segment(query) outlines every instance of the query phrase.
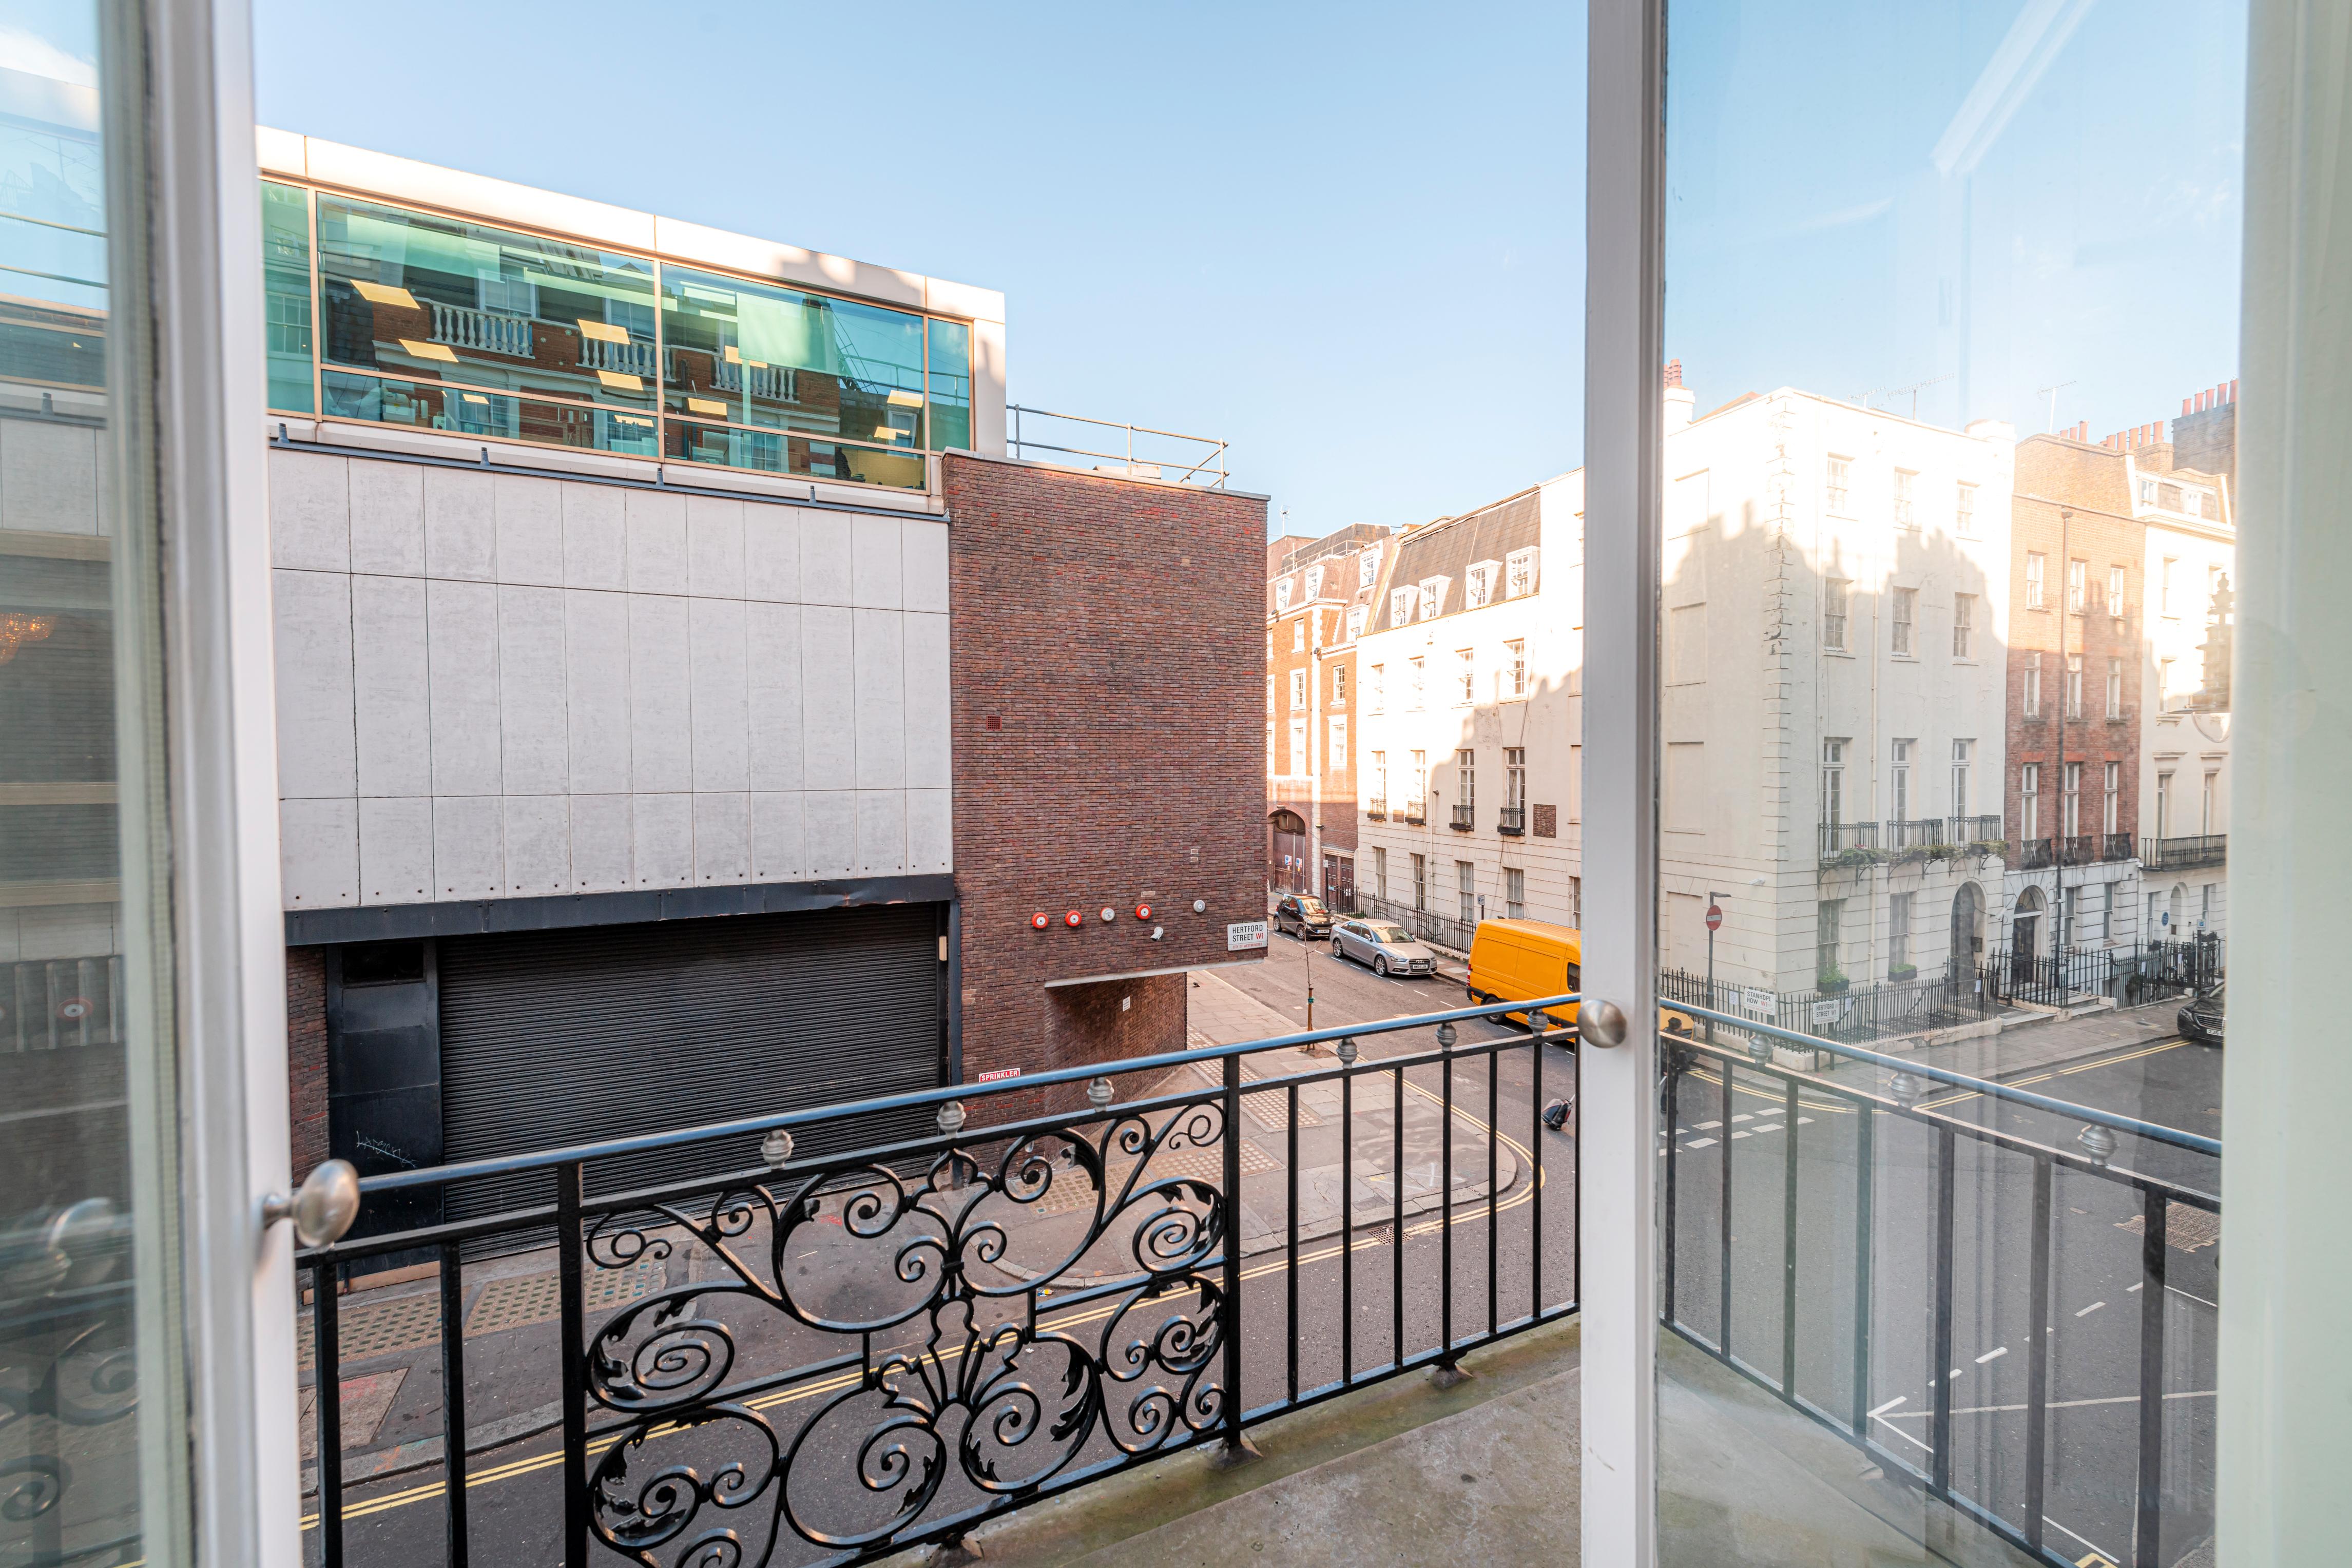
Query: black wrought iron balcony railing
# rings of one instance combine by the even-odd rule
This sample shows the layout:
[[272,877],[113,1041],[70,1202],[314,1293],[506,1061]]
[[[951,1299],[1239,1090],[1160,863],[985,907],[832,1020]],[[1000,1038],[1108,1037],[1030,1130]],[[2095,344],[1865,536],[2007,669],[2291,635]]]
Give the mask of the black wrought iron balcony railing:
[[1920,851],[1940,847],[1952,842],[1948,834],[1946,818],[1931,818],[1919,820],[1893,820],[1881,824],[1885,847],[1892,851]]
[[1968,844],[1997,842],[2003,839],[2003,818],[1998,814],[1959,815],[1949,819],[1950,841],[1958,844]]
[[1411,825],[1423,825],[1425,821],[1425,809],[1423,801],[1407,801],[1399,811],[1397,820]]
[[[1852,1445],[1892,1483],[1941,1505],[2053,1568],[2076,1561],[2169,1563],[2210,1524],[2210,1503],[2171,1480],[2200,1441],[2174,1402],[2210,1398],[2210,1255],[2220,1238],[2219,1141],[1685,1002],[1700,1030],[1659,1035],[1664,1082],[1662,1317],[1675,1338]],[[2113,1440],[2097,1454],[2053,1425],[2101,1329],[2075,1328],[2090,1268],[2099,1305],[2123,1302],[2137,1319],[2137,1346],[2095,1396],[2114,1401]],[[2081,1556],[2084,1542],[2063,1521],[2094,1468],[2120,1499],[2127,1550]],[[2001,1372],[1984,1372],[2008,1344],[1982,1353],[1989,1315],[1976,1307],[1999,1290],[2018,1301],[2013,1322],[2036,1325]],[[2013,1441],[2000,1467],[1978,1461],[1985,1443]],[[1917,1367],[1956,1369],[1916,1388],[1904,1356]],[[1731,1223],[1738,1212],[1791,1217],[1778,1226]],[[1751,1142],[1735,1156],[1730,1124],[1744,1114]],[[2130,1246],[2097,1250],[2112,1229],[2130,1233]],[[2015,1221],[1986,1228],[1976,1217],[1998,1211]],[[2002,1101],[1999,1126],[1973,1106]],[[1822,1222],[1798,1225],[1801,1179],[1806,1212]]]
[[2223,863],[2226,859],[2226,834],[2185,835],[2142,839],[2139,857],[2147,868],[2152,870],[2181,870]]
[[2025,870],[2046,869],[2057,863],[2057,841],[2042,838],[2023,841],[2012,846],[2010,856],[2011,863],[2015,869]]
[[2057,841],[2063,863],[2073,866],[2095,863],[2099,860],[2103,842],[2103,834],[2071,834],[2062,836]]
[[2101,835],[2099,857],[2104,862],[2117,862],[2133,858],[2133,840],[2130,834],[2117,832],[2107,832]]
[[[1568,994],[1116,1061],[1050,1071],[362,1179],[363,1201],[432,1195],[477,1218],[390,1230],[303,1251],[317,1382],[316,1557],[324,1568],[355,1568],[345,1530],[377,1472],[345,1448],[341,1372],[372,1354],[363,1305],[338,1293],[340,1280],[422,1257],[438,1263],[437,1305],[418,1354],[438,1359],[442,1410],[430,1506],[445,1513],[450,1568],[466,1568],[470,1530],[513,1541],[499,1561],[649,1561],[677,1542],[694,1562],[861,1564],[930,1543],[954,1547],[981,1523],[1191,1448],[1242,1452],[1249,1428],[1276,1416],[1423,1368],[1452,1368],[1466,1353],[1575,1312],[1574,1152],[1543,1120],[1549,1099],[1575,1103],[1579,1061],[1549,1012],[1578,999]],[[494,1349],[467,1333],[465,1306],[485,1253],[543,1255],[557,1320],[549,1331]],[[512,1416],[468,1430],[468,1394],[510,1411],[518,1389],[558,1395],[520,1460]],[[1475,1040],[1454,1026],[1513,1012],[1542,1027]],[[520,1462],[551,1478],[530,1492],[488,1485]]]
[[1526,808],[1522,805],[1506,805],[1500,809],[1497,822],[1497,832],[1507,835],[1524,835],[1526,829]]
[[1878,847],[1878,822],[1826,822],[1820,825],[1820,862],[1824,864],[1841,863],[1867,859],[1870,852]]
[[1387,816],[1387,804],[1385,797],[1369,797],[1365,804],[1365,814],[1370,821],[1385,821]]
[[1454,831],[1466,832],[1475,831],[1475,805],[1458,803],[1452,808],[1450,826]]

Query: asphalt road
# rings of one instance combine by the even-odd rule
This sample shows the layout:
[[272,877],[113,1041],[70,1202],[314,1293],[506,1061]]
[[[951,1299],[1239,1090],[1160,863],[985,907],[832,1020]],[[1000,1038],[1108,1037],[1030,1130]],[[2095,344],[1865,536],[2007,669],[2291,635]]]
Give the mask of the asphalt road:
[[[1244,1265],[1242,1405],[1254,1413],[1393,1364],[1400,1333],[1408,1357],[1456,1343],[1571,1300],[1575,1279],[1573,1137],[1539,1127],[1540,1103],[1572,1092],[1573,1059],[1557,1046],[1538,1046],[1517,1027],[1472,1024],[1459,1028],[1460,1043],[1492,1040],[1504,1045],[1493,1086],[1493,1124],[1520,1154],[1541,1153],[1543,1181],[1517,1180],[1496,1202],[1458,1206],[1450,1229],[1436,1213],[1366,1222],[1352,1233],[1303,1238],[1294,1274],[1286,1248],[1251,1255]],[[895,1492],[867,1484],[888,1475],[888,1460],[858,1458],[859,1443],[890,1417],[877,1396],[856,1397],[845,1374],[779,1385],[747,1400],[789,1441],[805,1427],[810,1435],[793,1463],[794,1509],[808,1521],[841,1531],[887,1521]],[[521,1565],[559,1563],[562,1467],[554,1436],[547,1433],[469,1459],[467,1497],[471,1562]],[[1318,1024],[1373,1022],[1462,1006],[1457,983],[1382,979],[1277,936],[1266,964],[1223,970],[1225,978],[1305,1025],[1304,983],[1311,962]],[[430,1469],[347,1490],[344,1562],[356,1565],[446,1564],[447,1505],[440,1471]],[[1195,1294],[1142,1305],[1114,1320],[1119,1302],[1095,1299],[1056,1307],[1065,1287],[1040,1292],[1041,1329],[1066,1332],[1100,1354],[1151,1337],[1171,1318],[1200,1312]],[[557,1374],[554,1328],[546,1324],[468,1341],[469,1389],[493,1382],[530,1391],[521,1404],[553,1396]],[[708,1482],[731,1461],[763,1457],[766,1445],[720,1428],[648,1451],[666,1464],[692,1463]],[[794,1365],[845,1348],[802,1330],[740,1333],[739,1365]],[[1487,1125],[1488,1074],[1483,1059],[1455,1063],[1452,1082],[1457,1115]],[[773,1526],[766,1505],[730,1512],[706,1503],[688,1537],[715,1524],[736,1527],[754,1544]],[[1145,1439],[1132,1385],[1106,1383],[1105,1416],[1130,1445]],[[1364,1037],[1366,1062],[1434,1047],[1430,1030]],[[994,1455],[1005,1476],[1018,1479],[1052,1445],[1043,1433]],[[787,1536],[772,1562],[810,1562],[824,1553]],[[1026,1381],[1052,1390],[1060,1367],[1033,1354]],[[1409,1070],[1414,1090],[1442,1096],[1441,1068]],[[940,1364],[951,1374],[968,1359],[950,1331]],[[1076,1462],[1093,1463],[1117,1452],[1098,1434]],[[627,1495],[638,1496],[654,1471],[632,1467]],[[929,1440],[899,1435],[920,1466]],[[698,1310],[737,1322],[753,1314],[705,1306]],[[346,1362],[343,1377],[366,1375],[372,1364]],[[310,1528],[305,1542],[318,1562],[320,1531]],[[487,1388],[471,1394],[478,1423]],[[687,1536],[657,1552],[669,1561]],[[434,1380],[429,1364],[408,1375]]]

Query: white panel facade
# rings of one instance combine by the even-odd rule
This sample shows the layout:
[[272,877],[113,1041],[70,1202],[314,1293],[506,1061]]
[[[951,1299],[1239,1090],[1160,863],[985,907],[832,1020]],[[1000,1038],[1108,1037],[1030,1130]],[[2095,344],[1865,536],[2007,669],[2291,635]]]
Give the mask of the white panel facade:
[[[381,904],[946,872],[951,868],[946,525],[572,480],[273,449],[272,547],[279,566],[277,608],[287,908]],[[20,515],[71,524],[29,487]]]

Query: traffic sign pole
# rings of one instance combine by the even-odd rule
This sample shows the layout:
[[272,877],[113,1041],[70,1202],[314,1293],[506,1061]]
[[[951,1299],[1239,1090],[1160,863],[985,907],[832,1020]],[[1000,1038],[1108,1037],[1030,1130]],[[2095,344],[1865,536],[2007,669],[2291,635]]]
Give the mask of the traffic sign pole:
[[[1723,922],[1723,912],[1717,900],[1718,895],[1711,889],[1706,920],[1707,933],[1707,1006],[1710,1010],[1719,1010],[1715,983],[1715,958],[1716,935]],[[1714,1021],[1710,1019],[1707,1022],[1706,1039],[1711,1045],[1714,1041]]]

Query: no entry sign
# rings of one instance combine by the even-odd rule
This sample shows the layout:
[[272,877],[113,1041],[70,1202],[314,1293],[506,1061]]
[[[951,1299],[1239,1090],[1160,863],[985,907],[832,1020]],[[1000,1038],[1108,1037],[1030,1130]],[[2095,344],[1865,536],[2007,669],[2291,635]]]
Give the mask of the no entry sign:
[[1706,925],[1710,933],[1718,930],[1723,921],[1723,912],[1719,905],[1710,904],[1706,915]]

